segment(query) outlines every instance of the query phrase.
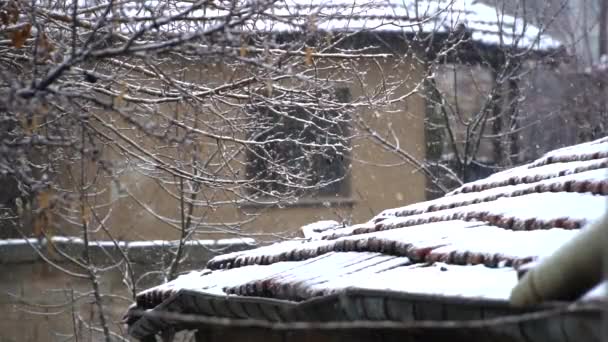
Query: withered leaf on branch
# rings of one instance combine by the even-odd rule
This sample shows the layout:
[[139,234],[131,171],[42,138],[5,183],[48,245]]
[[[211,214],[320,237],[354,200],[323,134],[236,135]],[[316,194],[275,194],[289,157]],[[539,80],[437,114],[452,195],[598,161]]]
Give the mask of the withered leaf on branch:
[[87,225],[90,223],[91,215],[91,211],[90,207],[86,206],[82,208],[81,213],[81,221],[83,225]]
[[311,47],[306,47],[305,52],[305,64],[308,65],[312,65],[313,59],[313,48]]
[[31,29],[31,23],[30,25],[29,23],[25,25],[23,29],[13,32],[11,38],[13,46],[17,48],[22,48],[24,45],[27,39],[30,35]]
[[34,235],[39,238],[43,237],[45,232],[48,225],[48,216],[43,212],[35,217],[34,222]]
[[37,237],[42,237],[48,232],[48,228],[51,222],[51,213],[50,213],[52,206],[52,192],[48,190],[42,191],[37,194],[36,199],[38,212],[37,213],[34,222],[34,232]]
[[38,206],[39,209],[46,209],[50,208],[51,204],[51,192],[49,191],[42,191],[38,194],[37,198]]
[[22,121],[22,126],[24,131],[27,136],[29,136],[34,133],[39,123],[39,117],[36,115],[32,115],[30,116],[26,116]]
[[125,83],[121,83],[120,90],[121,88],[119,95],[114,98],[114,106],[120,106],[124,104],[124,98],[127,93],[127,86]]
[[43,31],[42,30],[40,37],[38,45],[38,49],[39,57],[44,61],[45,61],[50,58],[51,54],[55,49],[55,47],[51,40],[49,40],[45,32]]

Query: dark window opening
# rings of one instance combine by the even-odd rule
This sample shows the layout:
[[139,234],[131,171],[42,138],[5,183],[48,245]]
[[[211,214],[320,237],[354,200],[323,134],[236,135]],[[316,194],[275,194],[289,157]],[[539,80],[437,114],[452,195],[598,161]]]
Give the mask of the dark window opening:
[[348,155],[349,123],[349,115],[343,104],[351,100],[348,88],[338,88],[332,95],[323,94],[314,102],[298,99],[278,99],[268,106],[256,105],[250,108],[251,119],[255,122],[249,139],[262,143],[249,148],[247,155],[246,176],[252,181],[252,186],[248,188],[250,193],[261,196],[308,196],[313,197],[350,196],[350,189],[348,175],[349,160]]

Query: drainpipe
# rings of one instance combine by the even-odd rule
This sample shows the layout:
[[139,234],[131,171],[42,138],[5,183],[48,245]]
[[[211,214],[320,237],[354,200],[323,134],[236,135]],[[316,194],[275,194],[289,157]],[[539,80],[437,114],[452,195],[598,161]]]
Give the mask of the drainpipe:
[[608,214],[604,214],[601,218],[582,230],[575,238],[571,240],[546,259],[542,261],[523,276],[511,292],[510,301],[513,306],[526,306],[538,304],[545,301],[562,300],[576,300],[596,285],[602,280],[602,262],[608,234]]

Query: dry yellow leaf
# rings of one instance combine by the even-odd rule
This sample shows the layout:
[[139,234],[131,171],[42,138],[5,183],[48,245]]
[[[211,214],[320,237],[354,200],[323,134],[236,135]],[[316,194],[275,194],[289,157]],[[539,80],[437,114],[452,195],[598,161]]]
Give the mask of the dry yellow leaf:
[[23,118],[21,121],[21,123],[24,133],[26,136],[30,136],[32,133],[30,122],[29,118]]
[[82,211],[81,222],[86,225],[88,225],[90,221],[91,213],[91,212],[90,208],[85,206]]
[[43,47],[47,52],[51,52],[55,50],[55,48],[51,41],[50,41],[44,31],[41,34],[41,47]]
[[36,216],[34,223],[33,231],[35,236],[37,237],[41,237],[43,233],[43,223],[40,216]]
[[39,115],[44,115],[48,114],[49,110],[49,106],[45,103],[41,103],[37,108],[37,113],[41,114]]
[[127,88],[126,84],[122,83],[121,86],[121,91],[119,95],[114,98],[114,105],[117,106],[121,106],[123,103],[124,102],[124,98],[127,92]]
[[51,53],[55,50],[55,46],[53,45],[52,41],[50,41],[44,31],[42,31],[40,37],[38,47],[38,53],[40,58],[45,61],[49,59],[51,57]]
[[14,47],[18,48],[22,48],[24,45],[27,39],[30,35],[31,29],[31,24],[27,23],[21,30],[14,31],[12,34],[12,43]]
[[39,116],[35,115],[31,115],[33,116],[28,116],[23,119],[22,121],[22,125],[24,132],[27,136],[29,136],[34,133],[39,124]]
[[308,65],[312,65],[313,61],[313,51],[314,51],[312,47],[306,47],[305,52],[305,64]]
[[46,231],[47,231],[47,227],[49,222],[47,211],[46,213],[46,209],[44,212],[38,214],[35,219],[34,222],[34,235],[37,237],[43,237]]
[[43,191],[37,194],[38,209],[46,209],[50,208],[51,204],[51,192],[49,191]]
[[243,44],[240,48],[240,57],[246,57],[247,55],[248,50],[246,46],[244,45]]

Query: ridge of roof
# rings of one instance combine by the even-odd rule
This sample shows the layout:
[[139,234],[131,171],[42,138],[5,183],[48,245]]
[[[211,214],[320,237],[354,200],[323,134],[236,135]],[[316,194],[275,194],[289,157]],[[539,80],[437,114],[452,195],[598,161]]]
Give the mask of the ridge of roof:
[[[474,0],[408,0],[402,1],[390,0],[258,0],[241,3],[246,7],[259,12],[251,13],[247,10],[239,12],[239,16],[252,16],[235,26],[234,30],[281,32],[312,32],[316,31],[333,32],[355,32],[360,31],[393,32],[409,35],[415,35],[421,33],[445,33],[456,32],[463,27],[470,32],[472,41],[491,46],[500,46],[541,51],[559,49],[563,44],[544,32],[543,28],[527,22],[522,18],[503,13],[498,9]],[[210,29],[222,21],[234,6],[224,5],[223,1],[215,2],[211,6],[189,11],[193,2],[179,1],[172,6],[165,5],[159,1],[132,1],[123,5],[123,16],[131,18],[133,26],[145,23],[147,17],[152,25],[154,16],[174,15],[187,11],[186,15],[180,16],[178,22],[166,26],[168,30],[179,32]]]

